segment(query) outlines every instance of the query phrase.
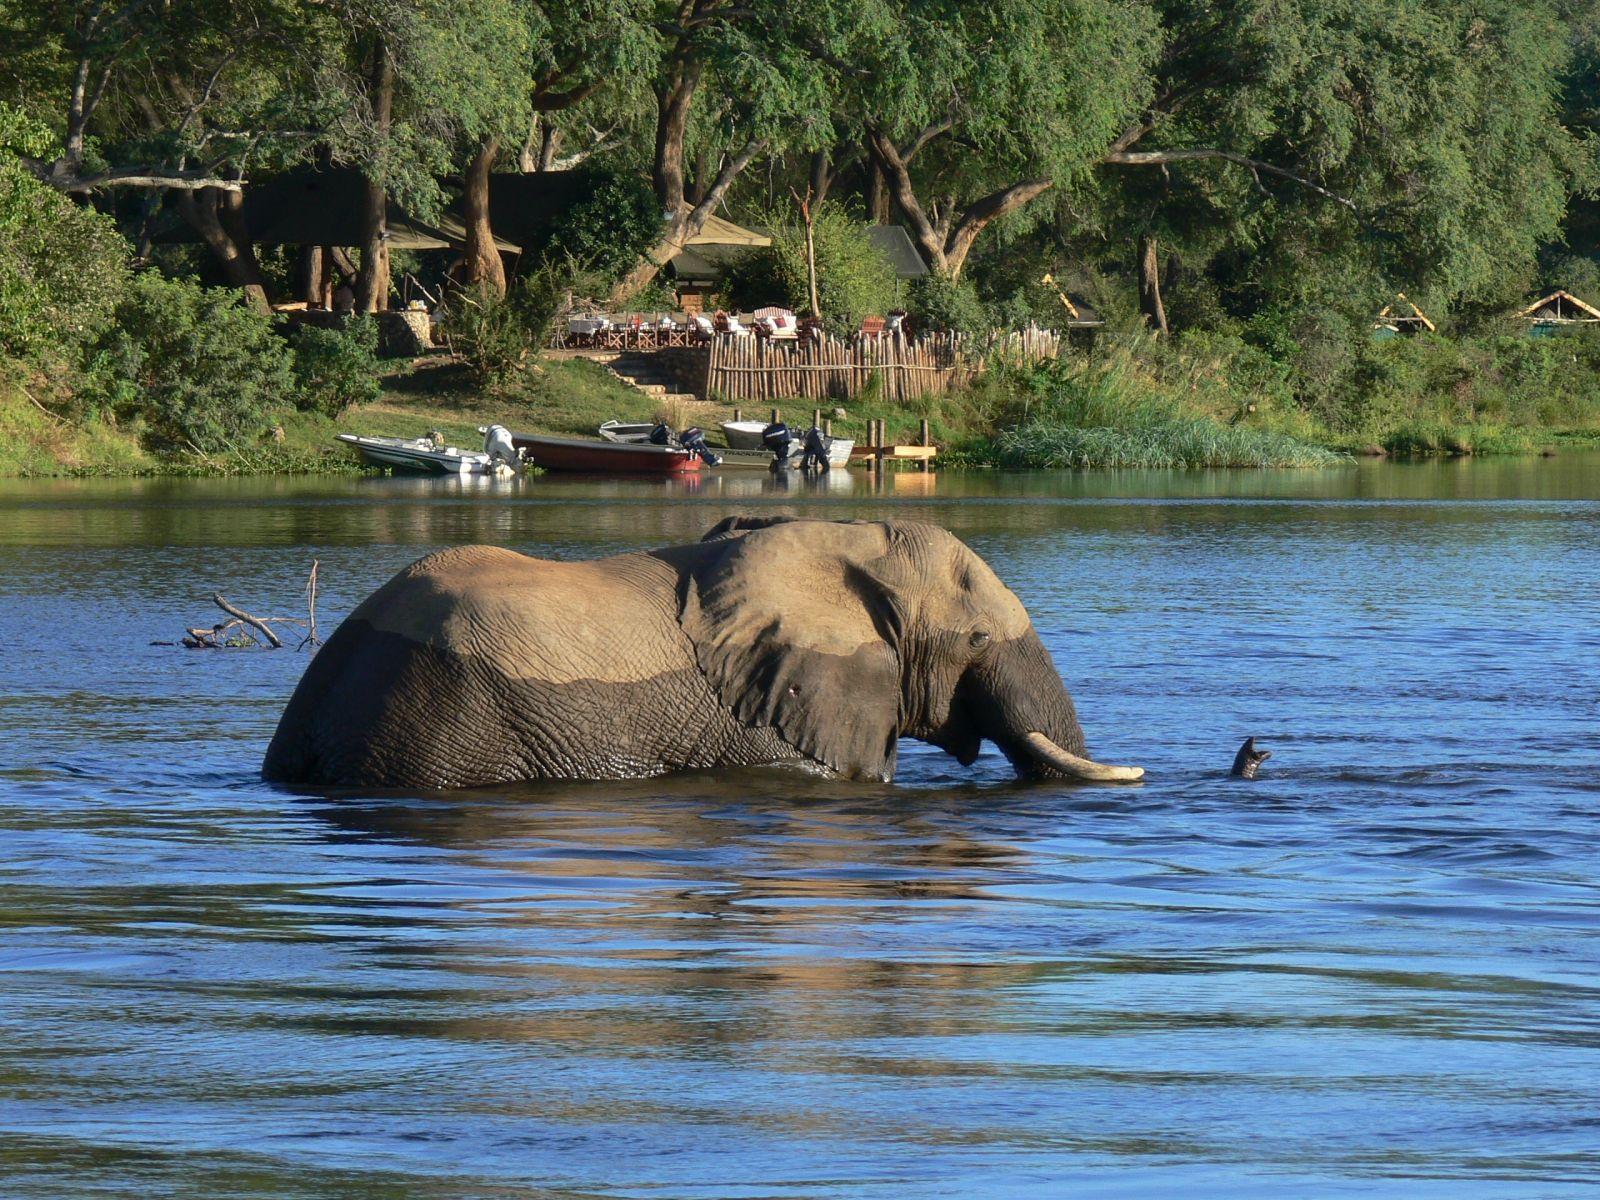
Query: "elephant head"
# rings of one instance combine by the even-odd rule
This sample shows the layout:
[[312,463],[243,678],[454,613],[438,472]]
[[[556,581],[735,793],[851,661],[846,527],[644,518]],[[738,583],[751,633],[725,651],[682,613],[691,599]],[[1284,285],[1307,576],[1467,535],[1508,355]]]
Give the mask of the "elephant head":
[[684,572],[679,615],[705,677],[743,725],[773,727],[796,749],[846,777],[890,779],[894,771],[897,739],[906,735],[937,745],[968,766],[986,739],[998,745],[1021,776],[1127,783],[1143,777],[1142,768],[1103,765],[1088,758],[1075,708],[1022,604],[979,556],[945,530],[926,524],[729,518],[706,534],[707,548]]

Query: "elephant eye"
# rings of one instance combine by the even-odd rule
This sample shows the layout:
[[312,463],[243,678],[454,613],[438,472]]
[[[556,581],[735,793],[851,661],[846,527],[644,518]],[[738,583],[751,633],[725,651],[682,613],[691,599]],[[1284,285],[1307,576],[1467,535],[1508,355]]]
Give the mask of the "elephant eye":
[[991,636],[988,632],[980,630],[975,630],[969,636],[969,644],[972,649],[978,650],[988,645],[991,640]]

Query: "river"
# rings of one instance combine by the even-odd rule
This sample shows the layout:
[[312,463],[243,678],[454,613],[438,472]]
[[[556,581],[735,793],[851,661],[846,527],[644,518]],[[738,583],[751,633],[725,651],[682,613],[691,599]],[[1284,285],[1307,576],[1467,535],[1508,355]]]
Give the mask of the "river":
[[[9,1197],[830,1197],[1253,1196],[1564,1197],[1600,1187],[1600,628],[1600,457],[1361,466],[1326,472],[857,475],[783,490],[761,475],[682,484],[321,479],[6,482],[0,494],[0,1192]],[[543,556],[592,556],[684,540],[737,511],[937,521],[969,541],[1024,600],[1076,698],[1093,753],[1149,769],[1141,787],[1019,786],[992,750],[970,771],[928,747],[905,745],[895,786],[851,786],[756,773],[331,802],[262,785],[256,768],[307,653],[177,648],[183,626],[213,620],[213,588],[256,612],[296,613],[311,559],[321,560],[323,630],[403,564],[440,545],[484,540]],[[1245,734],[1274,752],[1253,785],[1226,778]]]

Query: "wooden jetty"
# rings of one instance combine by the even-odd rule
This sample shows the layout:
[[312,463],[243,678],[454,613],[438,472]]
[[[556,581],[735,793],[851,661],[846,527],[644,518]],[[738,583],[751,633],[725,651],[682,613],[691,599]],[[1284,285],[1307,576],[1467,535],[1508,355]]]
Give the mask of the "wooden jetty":
[[[893,443],[887,431],[887,421],[880,418],[868,419],[867,436],[852,448],[850,458],[852,462],[864,462],[874,470],[881,470],[886,461],[908,462],[920,462],[924,471],[931,470],[933,461],[939,453],[939,448],[932,444],[929,420],[923,419],[919,422],[918,441],[914,443]],[[832,437],[832,420],[824,417],[822,408],[813,409],[810,428],[820,428],[825,436]],[[782,409],[775,407],[770,410],[770,422],[775,423],[782,420]],[[734,407],[732,420],[744,420],[744,408]]]

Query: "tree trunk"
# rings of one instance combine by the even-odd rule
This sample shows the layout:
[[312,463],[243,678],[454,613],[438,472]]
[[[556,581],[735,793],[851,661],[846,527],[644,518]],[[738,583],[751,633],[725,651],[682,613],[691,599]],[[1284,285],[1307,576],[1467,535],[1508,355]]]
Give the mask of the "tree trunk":
[[332,280],[334,270],[330,255],[325,247],[312,245],[302,247],[298,280],[302,297],[309,308],[332,308]]
[[499,299],[507,294],[507,282],[503,264],[494,240],[489,209],[489,192],[490,170],[499,148],[498,138],[490,137],[483,142],[468,167],[463,197],[463,214],[466,236],[463,278],[468,287],[492,292]]
[[185,191],[177,193],[177,203],[182,216],[199,234],[216,259],[229,283],[243,290],[248,307],[263,314],[271,311],[264,278],[249,243],[236,241],[221,213],[221,196],[236,195],[209,188],[197,192]]
[[870,160],[881,174],[888,193],[909,225],[912,237],[929,268],[935,272],[948,274],[944,241],[927,216],[916,197],[906,162],[887,134],[875,128],[869,128],[867,136]]
[[810,314],[813,318],[820,318],[822,314],[819,295],[815,255],[814,232],[814,214],[809,195],[806,200],[802,201],[800,207],[804,224],[806,244]]
[[342,247],[324,247],[325,256],[330,267],[329,276],[330,288],[334,287],[333,278],[336,273],[342,281],[353,285],[358,275],[358,267]]
[[[355,290],[355,309],[362,314],[387,310],[390,283],[390,272],[386,225],[387,199],[386,188],[369,167],[363,178],[362,210],[360,216],[362,234],[361,259]],[[391,125],[394,88],[393,62],[385,44],[380,40],[374,47],[370,86],[370,94],[376,138],[380,145],[388,140]]]
[[814,151],[811,158],[809,190],[812,204],[821,205],[825,200],[833,182],[834,175],[830,153],[825,149]]
[[670,68],[667,80],[658,94],[658,115],[653,172],[655,191],[664,213],[675,216],[685,203],[684,143],[693,95],[699,81],[700,67],[696,64],[677,61]]
[[967,206],[945,244],[946,267],[952,278],[958,278],[973,244],[979,235],[990,223],[1026,205],[1053,186],[1053,182],[1047,178],[1021,182],[988,195]]
[[1139,279],[1140,307],[1150,327],[1157,335],[1166,336],[1169,330],[1161,295],[1158,240],[1153,233],[1145,232],[1140,240]]
[[691,209],[681,204],[666,222],[660,238],[613,288],[609,301],[613,307],[621,306],[651,282],[668,262],[681,251],[686,243],[703,229],[706,222],[723,200],[731,184],[756,156],[766,150],[766,140],[758,139],[749,142],[736,154],[725,160],[715,180],[700,203]]
[[864,167],[866,177],[865,202],[867,217],[870,222],[880,225],[887,225],[891,221],[890,200],[883,171],[869,151]]
[[693,176],[686,178],[685,191],[686,202],[692,206],[700,204],[704,199],[712,177],[711,155],[709,149],[703,147],[695,157]]

